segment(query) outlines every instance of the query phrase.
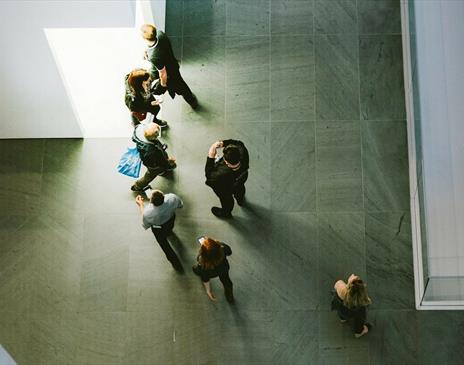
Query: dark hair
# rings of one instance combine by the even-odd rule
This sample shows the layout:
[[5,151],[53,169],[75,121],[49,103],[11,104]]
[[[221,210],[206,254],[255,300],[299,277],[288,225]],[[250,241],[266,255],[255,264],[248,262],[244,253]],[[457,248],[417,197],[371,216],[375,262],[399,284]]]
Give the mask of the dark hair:
[[161,191],[157,190],[153,191],[153,192],[150,200],[153,205],[158,206],[162,205],[164,202],[164,195]]
[[133,92],[137,94],[141,94],[145,93],[142,83],[150,78],[150,75],[146,70],[142,69],[135,69],[130,73],[127,81],[129,85]]
[[205,269],[213,269],[219,265],[223,260],[225,256],[224,249],[220,242],[214,239],[208,237],[204,237],[203,243],[200,247],[199,252],[199,264]]
[[229,145],[224,148],[223,152],[223,156],[226,161],[230,164],[234,165],[240,162],[241,157],[239,148],[235,145]]

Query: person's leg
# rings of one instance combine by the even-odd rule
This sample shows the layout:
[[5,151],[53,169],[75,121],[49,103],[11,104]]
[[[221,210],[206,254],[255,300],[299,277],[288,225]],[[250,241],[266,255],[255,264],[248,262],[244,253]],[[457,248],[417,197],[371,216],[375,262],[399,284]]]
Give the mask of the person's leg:
[[157,116],[161,108],[157,105],[153,105],[155,106],[151,106],[150,110],[148,110],[150,113],[154,115],[154,117],[153,122],[158,124],[161,127],[165,127],[167,126],[167,122],[160,119]]
[[136,116],[132,113],[131,112],[131,116],[132,124],[134,128],[138,125],[140,124],[140,122]]
[[168,79],[168,86],[177,94],[183,96],[184,100],[194,109],[198,107],[198,103],[197,99],[189,87],[183,79],[179,71],[175,71]]
[[239,185],[235,187],[234,192],[233,194],[236,200],[238,205],[240,205],[240,206],[244,204],[246,190],[244,184],[239,184]]
[[231,212],[233,208],[234,204],[234,200],[231,192],[225,192],[217,189],[213,189],[213,190],[220,200],[221,204],[221,208],[216,207],[212,207],[211,212],[216,216],[222,218],[226,218],[231,217]]
[[229,274],[227,271],[225,274],[219,275],[219,278],[224,287],[224,290],[225,296],[228,302],[232,303],[234,301],[233,292],[233,284],[231,280],[230,279]]
[[159,245],[165,254],[168,260],[173,266],[176,270],[180,271],[182,270],[182,266],[175,252],[170,245],[167,239],[166,230],[163,226],[159,228],[152,227],[152,231]]
[[150,168],[147,168],[147,170],[142,178],[138,179],[131,188],[134,191],[139,191],[144,190],[145,186],[146,188],[150,182],[155,179],[158,174],[159,174],[158,170]]

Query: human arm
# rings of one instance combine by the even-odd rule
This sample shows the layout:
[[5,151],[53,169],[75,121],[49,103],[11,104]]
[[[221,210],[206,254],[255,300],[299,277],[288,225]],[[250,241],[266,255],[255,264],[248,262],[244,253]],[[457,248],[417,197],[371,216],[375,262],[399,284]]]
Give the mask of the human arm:
[[223,249],[224,247],[224,252],[225,256],[229,256],[232,255],[232,251],[230,246],[224,243],[222,243]]
[[162,69],[158,69],[159,75],[160,85],[164,87],[168,86],[167,85],[167,79],[168,77],[166,68],[165,65]]
[[144,209],[144,201],[142,196],[141,195],[137,195],[137,198],[136,196],[135,201],[139,209],[140,213],[143,219]]
[[222,148],[223,146],[223,142],[221,141],[216,141],[211,145],[209,150],[208,153],[208,157],[213,159],[216,157],[217,153],[217,148]]
[[346,284],[343,280],[339,280],[335,283],[334,288],[336,290],[338,297],[342,299],[345,297],[346,291]]

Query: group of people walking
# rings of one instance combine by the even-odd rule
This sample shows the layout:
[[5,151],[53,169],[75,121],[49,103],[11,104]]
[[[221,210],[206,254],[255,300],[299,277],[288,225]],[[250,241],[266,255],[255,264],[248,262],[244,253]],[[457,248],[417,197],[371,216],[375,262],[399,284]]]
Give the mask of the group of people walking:
[[[132,139],[135,143],[147,172],[131,186],[131,190],[140,193],[136,198],[144,229],[151,229],[158,243],[175,270],[183,272],[182,264],[168,241],[168,237],[173,231],[177,209],[183,208],[183,201],[175,194],[154,190],[147,204],[142,196],[149,185],[158,175],[165,175],[177,167],[176,158],[168,156],[167,145],[160,141],[161,128],[168,128],[168,123],[158,118],[161,96],[167,91],[172,98],[180,94],[193,109],[199,108],[198,100],[181,76],[178,63],[166,34],[150,24],[144,24],[141,28],[141,35],[148,45],[144,55],[151,65],[149,70],[135,69],[126,76],[125,81],[126,89],[125,102],[130,111],[134,130]],[[211,213],[218,218],[225,219],[231,218],[235,200],[239,206],[245,204],[245,183],[248,179],[249,161],[248,151],[242,141],[232,139],[213,142],[207,153],[205,168],[205,182],[219,198],[220,206],[211,207]],[[192,268],[193,272],[201,278],[208,296],[212,300],[216,300],[209,283],[210,278],[218,277],[223,285],[226,299],[230,302],[234,301],[232,281],[229,276],[229,264],[226,258],[233,253],[230,246],[211,237],[203,236],[197,239],[199,246],[196,264]],[[336,309],[341,321],[352,320],[356,338],[369,332],[370,325],[366,323],[366,308],[371,302],[367,294],[366,284],[357,276],[351,275],[346,284],[341,279],[334,284],[335,291],[331,309]],[[148,112],[153,115],[153,122],[146,122]]]

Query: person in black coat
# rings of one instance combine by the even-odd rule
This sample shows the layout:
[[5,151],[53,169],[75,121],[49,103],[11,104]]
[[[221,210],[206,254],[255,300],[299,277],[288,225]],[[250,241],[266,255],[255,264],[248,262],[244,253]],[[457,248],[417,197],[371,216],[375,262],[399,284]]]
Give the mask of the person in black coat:
[[146,118],[146,114],[150,113],[154,115],[154,122],[163,127],[167,127],[167,122],[156,118],[160,110],[159,102],[155,96],[164,93],[165,88],[157,82],[153,83],[155,85],[152,89],[152,79],[149,72],[143,69],[135,69],[125,76],[125,104],[131,112],[132,122],[134,127]]
[[229,303],[234,303],[233,290],[233,284],[229,276],[229,271],[230,267],[226,257],[232,254],[230,246],[209,237],[204,236],[197,239],[200,246],[199,252],[197,258],[197,264],[192,268],[193,272],[201,278],[207,294],[209,298],[213,301],[217,300],[211,289],[209,281],[211,278],[218,277],[223,285],[226,299]]
[[141,34],[143,38],[147,43],[148,47],[145,53],[145,59],[151,63],[152,67],[150,71],[154,79],[159,78],[162,85],[166,85],[168,91],[173,99],[175,94],[182,95],[185,101],[194,109],[198,108],[198,103],[197,99],[181,76],[179,69],[179,64],[174,55],[171,44],[168,37],[164,32],[157,30],[155,26],[151,24],[144,24],[141,28]]
[[150,123],[148,124],[140,124],[135,128],[132,139],[136,144],[137,149],[139,152],[142,163],[147,169],[147,170],[143,177],[137,180],[131,188],[131,190],[140,192],[145,190],[149,183],[159,175],[174,169],[176,167],[175,158],[169,157],[166,151],[167,145],[160,142],[158,138],[160,131],[159,125],[155,123]]
[[[206,185],[210,186],[219,198],[221,203],[221,208],[212,206],[211,210],[214,215],[220,218],[230,218],[234,203],[234,196],[238,205],[243,205],[245,197],[245,183],[248,177],[249,161],[248,151],[242,141],[229,139],[228,140],[218,141],[212,144],[209,150],[205,167]],[[223,148],[223,156],[217,160],[216,157],[218,148]]]

